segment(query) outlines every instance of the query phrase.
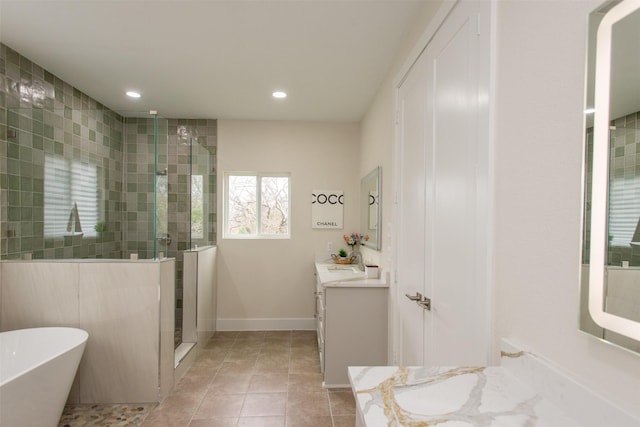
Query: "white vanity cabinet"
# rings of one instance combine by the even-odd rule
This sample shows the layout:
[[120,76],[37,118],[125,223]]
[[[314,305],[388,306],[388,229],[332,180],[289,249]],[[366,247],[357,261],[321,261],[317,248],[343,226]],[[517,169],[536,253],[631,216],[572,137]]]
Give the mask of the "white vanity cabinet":
[[341,387],[349,387],[348,366],[371,366],[387,364],[387,302],[388,286],[384,280],[359,277],[337,279],[322,273],[323,264],[316,264],[316,320],[321,369],[324,376],[324,386],[328,388]]

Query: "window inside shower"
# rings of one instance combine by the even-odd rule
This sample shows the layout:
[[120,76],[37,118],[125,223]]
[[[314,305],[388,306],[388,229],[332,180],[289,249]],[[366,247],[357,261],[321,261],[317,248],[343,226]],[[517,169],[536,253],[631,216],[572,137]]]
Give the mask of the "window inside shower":
[[98,169],[97,165],[86,162],[65,159],[61,156],[57,156],[53,154],[45,154],[44,163],[44,237],[53,238],[82,233],[88,237],[95,237],[99,229],[100,215],[99,211],[100,199]]

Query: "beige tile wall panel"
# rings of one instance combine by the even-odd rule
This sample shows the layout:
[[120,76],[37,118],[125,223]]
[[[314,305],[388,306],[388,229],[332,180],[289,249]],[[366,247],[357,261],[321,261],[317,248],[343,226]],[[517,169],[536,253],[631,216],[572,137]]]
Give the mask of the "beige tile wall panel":
[[59,262],[5,262],[1,264],[3,272],[2,295],[2,308],[0,312],[0,327],[2,331],[17,329],[50,326],[78,326],[78,270],[76,264]]
[[158,395],[158,366],[159,338],[158,331],[159,311],[159,269],[155,263],[119,263],[116,269],[109,263],[89,263],[80,265],[80,327],[90,332],[85,355],[85,363],[80,368],[81,381],[80,403],[103,402],[155,402]]

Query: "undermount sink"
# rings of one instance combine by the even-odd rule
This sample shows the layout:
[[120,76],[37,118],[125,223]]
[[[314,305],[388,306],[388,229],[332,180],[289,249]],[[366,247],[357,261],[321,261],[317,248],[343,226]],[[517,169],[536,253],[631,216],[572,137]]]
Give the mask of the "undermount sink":
[[349,273],[360,273],[361,271],[356,268],[356,267],[344,265],[334,265],[336,266],[331,266],[327,267],[328,272]]

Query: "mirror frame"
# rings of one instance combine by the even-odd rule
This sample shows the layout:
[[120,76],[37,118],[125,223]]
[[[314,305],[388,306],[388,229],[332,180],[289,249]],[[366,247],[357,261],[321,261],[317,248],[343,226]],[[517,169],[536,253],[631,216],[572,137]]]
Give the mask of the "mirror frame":
[[597,32],[595,73],[593,151],[591,222],[591,236],[589,268],[589,313],[598,325],[606,329],[640,341],[640,323],[606,312],[603,304],[606,285],[605,280],[605,267],[607,240],[607,208],[609,176],[609,139],[611,71],[612,31],[614,24],[640,8],[640,0],[624,0],[606,13],[601,22]]
[[369,198],[368,185],[364,184],[375,180],[378,197],[376,208],[377,219],[376,230],[376,238],[364,241],[363,246],[379,251],[381,250],[381,212],[382,169],[379,165],[361,179],[360,192],[360,220],[361,222],[360,227],[365,230],[369,228],[367,226],[369,215]]

